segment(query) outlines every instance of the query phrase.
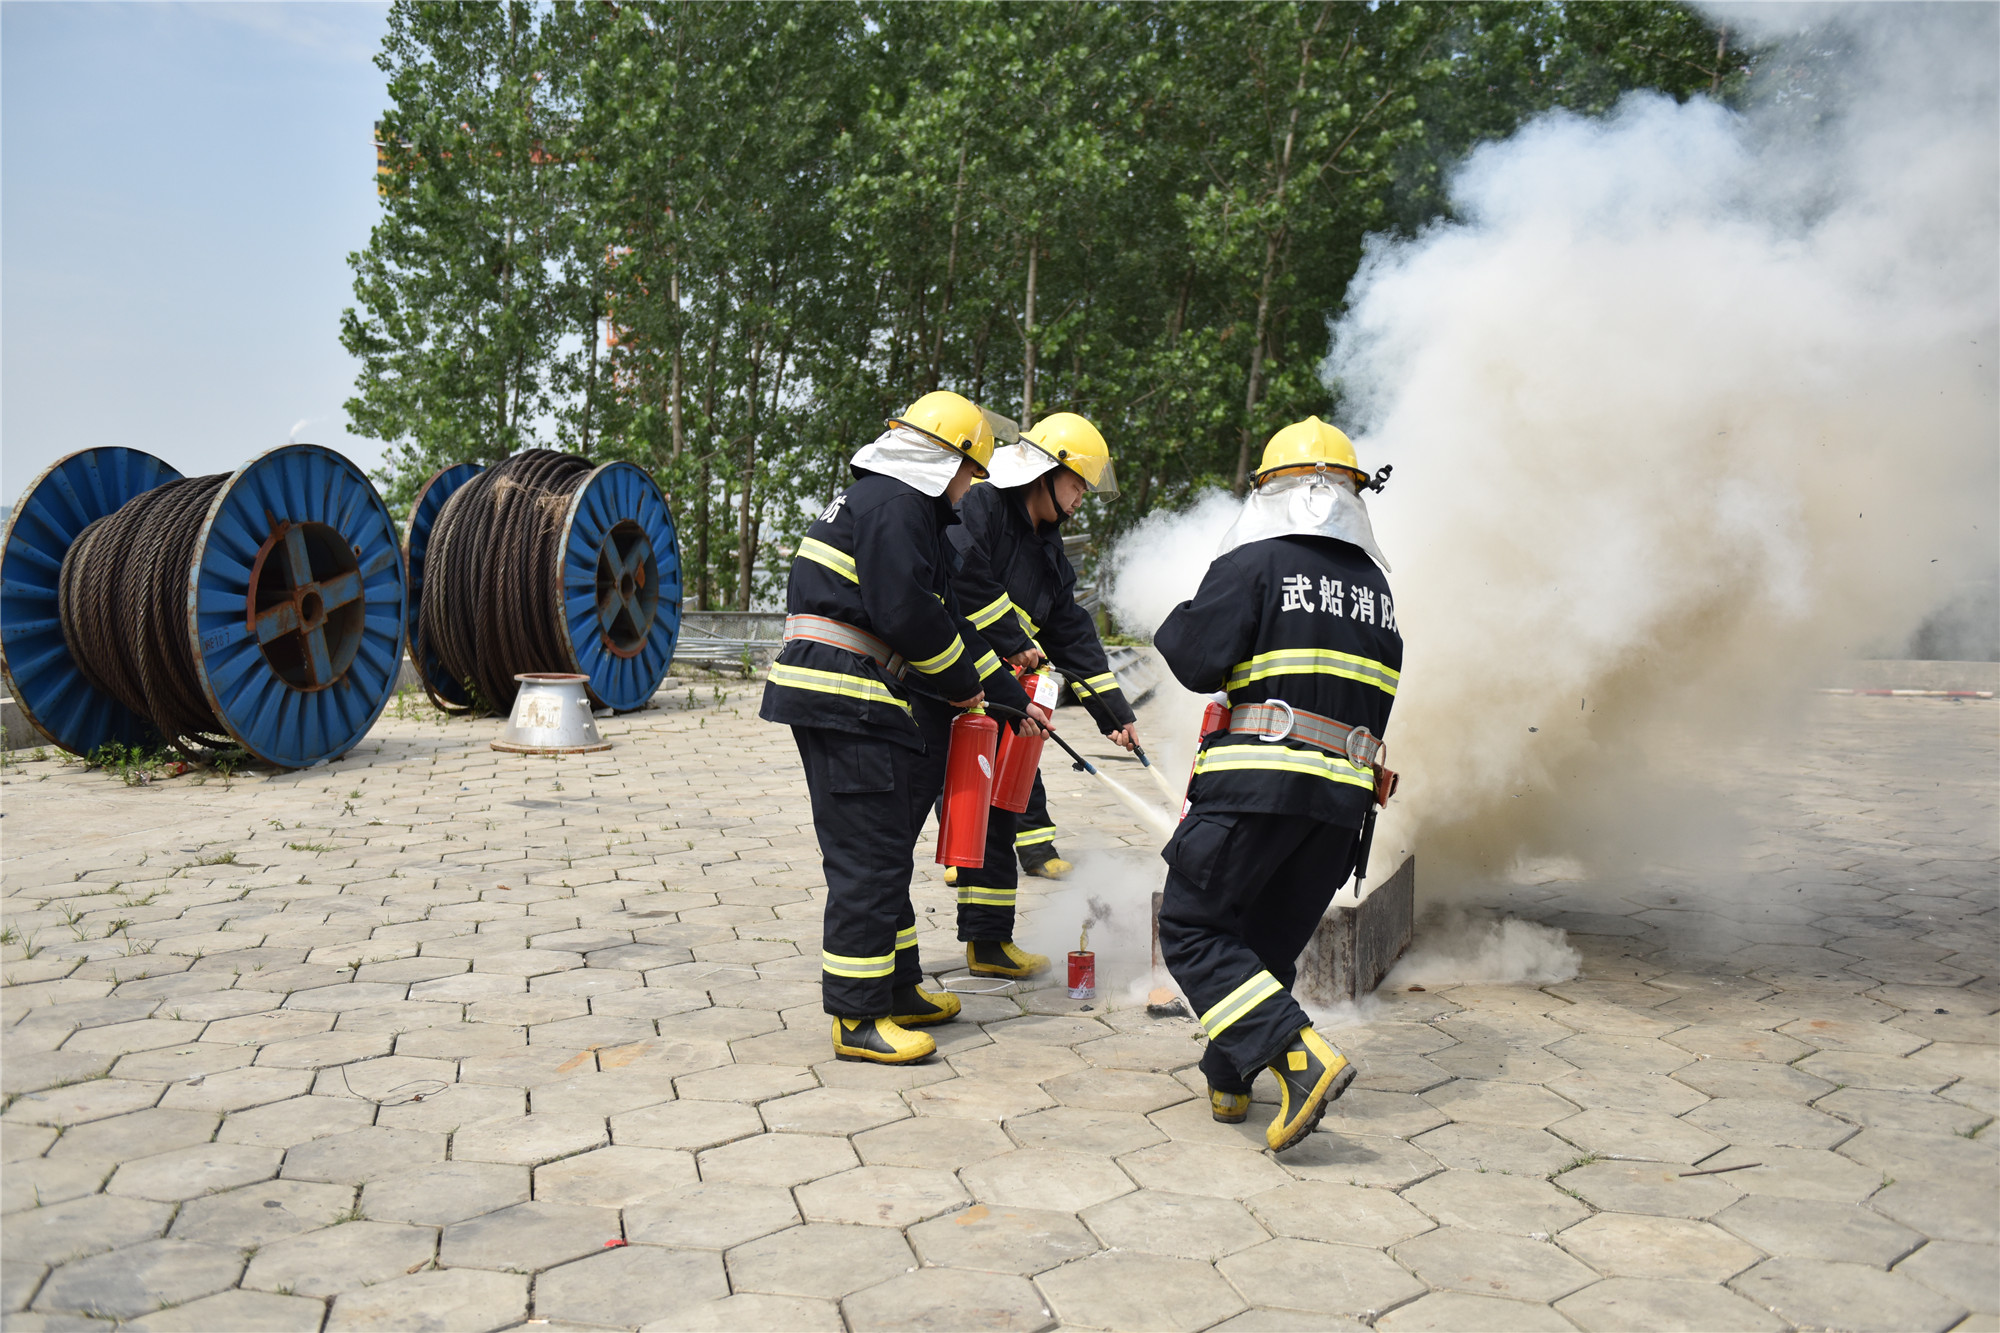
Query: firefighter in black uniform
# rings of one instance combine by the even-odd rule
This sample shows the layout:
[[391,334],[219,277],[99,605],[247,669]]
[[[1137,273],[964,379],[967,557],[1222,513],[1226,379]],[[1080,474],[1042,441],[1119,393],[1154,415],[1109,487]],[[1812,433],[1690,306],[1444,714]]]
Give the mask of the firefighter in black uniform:
[[1155,634],[1155,647],[1183,686],[1199,692],[1228,691],[1229,725],[1205,736],[1190,786],[1188,811],[1162,855],[1170,867],[1158,924],[1162,951],[1175,980],[1197,1009],[1209,1042],[1202,1062],[1215,1119],[1235,1123],[1248,1115],[1252,1078],[1268,1066],[1281,1082],[1281,1108],[1265,1136],[1278,1152],[1303,1140],[1353,1077],[1353,1067],[1316,1032],[1290,992],[1298,957],[1334,894],[1354,871],[1363,823],[1393,788],[1380,745],[1398,685],[1402,649],[1393,604],[1359,491],[1381,486],[1361,471],[1348,437],[1314,417],[1279,431],[1267,444],[1251,496],[1192,600],[1179,605]]
[[[1092,618],[1075,600],[1076,574],[1064,551],[1061,529],[1088,493],[1108,497],[1117,494],[1112,459],[1101,433],[1079,414],[1051,414],[1010,444],[996,447],[988,483],[973,486],[959,506],[961,525],[948,535],[961,556],[954,582],[959,602],[994,653],[1016,669],[1051,663],[1066,677],[1102,732],[1130,751],[1138,742],[1133,711],[1116,682]],[[1059,878],[1069,865],[1056,856],[1044,785],[1037,773],[1026,814],[991,808],[983,868],[959,868],[947,878],[957,887],[959,938],[967,944],[967,968],[977,975],[1027,979],[1049,969],[1049,959],[1013,945],[1017,885],[1014,857],[1027,872]]]
[[789,575],[785,644],[771,671],[759,716],[792,726],[806,775],[828,890],[823,929],[823,1005],[833,1017],[833,1049],[843,1059],[905,1064],[933,1053],[935,1041],[911,1027],[950,1020],[961,1008],[956,995],[923,990],[909,886],[915,842],[942,787],[951,718],[984,698],[1025,710],[1024,692],[955,607],[944,531],[956,522],[952,507],[991,457],[993,435],[978,407],[956,394],[936,391],[921,398],[851,461],[856,480],[809,526]]

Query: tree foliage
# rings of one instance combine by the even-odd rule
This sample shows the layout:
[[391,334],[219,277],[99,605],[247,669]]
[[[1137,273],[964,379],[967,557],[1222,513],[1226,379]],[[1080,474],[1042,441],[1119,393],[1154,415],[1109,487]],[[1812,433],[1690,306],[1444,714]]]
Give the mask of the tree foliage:
[[845,477],[845,457],[891,412],[930,388],[953,388],[1026,424],[1052,410],[1080,410],[1106,432],[1126,491],[1085,516],[1099,536],[1206,485],[1240,485],[1258,443],[1280,424],[1331,405],[1316,372],[1369,233],[1417,229],[1445,211],[1448,172],[1473,147],[1552,107],[1598,114],[1635,87],[1730,99],[1756,61],[1691,9],[1673,3],[1342,3],[1281,0],[973,4],[960,0],[830,0],[826,3],[436,4],[396,0],[380,57],[393,101],[380,124],[382,215],[366,250],[352,256],[357,300],[342,337],[364,364],[349,411],[356,430],[391,442],[388,481],[403,498],[439,467],[543,442],[650,467],[673,497],[699,605],[752,605],[781,585],[789,543]]

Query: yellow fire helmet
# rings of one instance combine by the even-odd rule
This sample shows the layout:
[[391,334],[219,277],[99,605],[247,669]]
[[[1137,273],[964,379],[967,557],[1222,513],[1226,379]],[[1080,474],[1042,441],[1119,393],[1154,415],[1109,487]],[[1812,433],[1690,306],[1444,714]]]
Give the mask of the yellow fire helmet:
[[918,398],[902,415],[886,419],[886,426],[912,428],[971,461],[981,477],[985,477],[994,450],[994,434],[982,410],[963,396],[947,391],[935,391]]
[[1258,485],[1277,476],[1305,470],[1338,469],[1351,473],[1358,484],[1368,484],[1368,474],[1361,469],[1351,440],[1340,430],[1314,416],[1282,428],[1270,437],[1252,481]]
[[1108,499],[1117,495],[1114,466],[1107,444],[1099,431],[1082,416],[1068,412],[1057,412],[1045,418],[1018,436],[1022,445],[1040,452],[1055,464],[1068,469],[1084,481],[1089,493]]

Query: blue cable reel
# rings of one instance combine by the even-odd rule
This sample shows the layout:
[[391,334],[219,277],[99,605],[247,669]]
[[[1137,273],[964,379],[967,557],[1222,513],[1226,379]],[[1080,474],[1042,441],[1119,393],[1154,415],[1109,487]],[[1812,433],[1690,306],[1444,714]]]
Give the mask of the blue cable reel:
[[[682,565],[675,525],[664,494],[647,471],[627,461],[595,467],[569,497],[559,532],[561,559],[562,660],[532,664],[533,670],[585,675],[593,705],[626,712],[641,707],[655,695],[671,664],[682,618]],[[416,666],[429,696],[446,711],[468,711],[475,705],[472,695],[422,639],[420,631],[426,558],[436,524],[451,496],[485,468],[465,462],[439,471],[420,491],[409,518],[406,552],[410,582],[409,637]]]
[[[219,728],[256,759],[285,769],[315,766],[344,754],[368,732],[395,690],[403,646],[405,583],[391,515],[365,474],[342,455],[317,445],[294,444],[267,451],[225,478],[200,519],[179,614],[185,618],[194,675]],[[4,552],[7,598],[0,605],[0,639],[6,646],[8,678],[28,714],[64,748],[85,755],[108,739],[137,745],[162,740],[153,722],[86,681],[62,636],[57,580],[64,556],[87,521],[113,513],[132,497],[177,478],[163,463],[129,449],[87,450],[62,460],[36,481],[17,507]],[[73,504],[74,479],[91,471],[124,477],[123,485],[100,485],[89,504]]]
[[74,452],[51,465],[31,482],[13,508],[0,552],[0,669],[9,693],[31,722],[63,749],[82,756],[109,742],[138,747],[151,739],[152,723],[85,679],[68,648],[60,625],[58,582],[63,558],[86,525],[121,508],[128,500],[183,475],[154,455],[124,447],[105,447]]

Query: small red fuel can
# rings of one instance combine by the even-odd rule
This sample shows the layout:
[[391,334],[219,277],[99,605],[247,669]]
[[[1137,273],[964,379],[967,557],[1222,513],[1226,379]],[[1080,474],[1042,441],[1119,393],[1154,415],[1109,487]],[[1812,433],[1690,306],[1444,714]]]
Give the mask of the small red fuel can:
[[982,869],[992,793],[999,724],[977,707],[953,719],[947,755],[945,782],[940,808],[940,830],[936,860],[937,864]]
[[1079,950],[1068,953],[1068,997],[1074,999],[1094,999],[1096,994],[1095,981],[1095,952]]

